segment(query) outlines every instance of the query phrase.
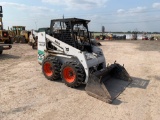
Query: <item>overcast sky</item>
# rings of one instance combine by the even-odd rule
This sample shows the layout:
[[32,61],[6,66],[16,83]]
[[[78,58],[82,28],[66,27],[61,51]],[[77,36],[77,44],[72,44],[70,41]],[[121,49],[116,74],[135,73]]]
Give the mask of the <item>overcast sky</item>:
[[160,0],[0,0],[0,3],[3,7],[3,16],[4,29],[10,27],[14,25],[21,25],[26,26],[27,30],[43,27],[49,27],[51,19],[55,19],[62,18],[63,14],[65,18],[75,17],[80,18],[92,20],[89,24],[89,29],[92,31],[101,31],[101,26],[105,26],[105,31],[131,31],[135,30],[142,31],[156,31],[160,32]]

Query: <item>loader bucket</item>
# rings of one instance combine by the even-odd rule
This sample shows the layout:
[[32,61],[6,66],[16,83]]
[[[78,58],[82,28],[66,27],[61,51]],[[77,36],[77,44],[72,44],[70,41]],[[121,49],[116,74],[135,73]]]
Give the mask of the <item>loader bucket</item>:
[[88,82],[86,85],[85,89],[87,93],[87,94],[105,102],[110,103],[120,95],[131,82],[132,80],[131,78],[124,67],[116,63],[105,68],[105,70],[101,71],[93,72],[95,73],[90,74]]

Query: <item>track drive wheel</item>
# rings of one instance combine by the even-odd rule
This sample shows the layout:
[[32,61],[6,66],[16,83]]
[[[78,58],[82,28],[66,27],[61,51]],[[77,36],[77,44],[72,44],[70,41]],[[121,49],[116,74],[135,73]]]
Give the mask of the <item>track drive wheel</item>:
[[61,73],[62,79],[67,86],[70,87],[77,87],[83,83],[85,79],[85,72],[82,65],[75,62],[67,62],[63,64],[61,68]]
[[56,80],[60,78],[60,69],[61,65],[59,61],[56,57],[55,57],[50,56],[48,57],[43,60],[42,67],[42,71],[45,77],[49,80]]

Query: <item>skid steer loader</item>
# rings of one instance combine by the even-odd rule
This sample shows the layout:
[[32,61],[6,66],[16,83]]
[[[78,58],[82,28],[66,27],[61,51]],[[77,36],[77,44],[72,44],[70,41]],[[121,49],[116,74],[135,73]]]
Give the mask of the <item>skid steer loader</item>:
[[85,91],[90,95],[105,102],[111,103],[129,84],[132,80],[127,72],[124,67],[116,63],[109,65],[106,68],[106,63],[104,55],[101,49],[91,41],[88,30],[88,26],[89,20],[80,19],[76,18],[69,18],[65,19],[57,19],[51,20],[50,29],[50,33],[46,34],[45,32],[38,32],[38,61],[42,66],[42,71],[45,77],[50,80],[56,80],[61,77],[63,81],[67,86],[72,87],[77,87],[82,84],[86,84]]

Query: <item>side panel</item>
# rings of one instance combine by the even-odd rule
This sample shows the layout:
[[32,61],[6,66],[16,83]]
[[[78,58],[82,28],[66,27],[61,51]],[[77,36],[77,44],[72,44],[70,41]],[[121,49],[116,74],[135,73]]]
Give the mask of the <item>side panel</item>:
[[97,54],[98,55],[97,58],[99,62],[97,63],[102,63],[103,61],[104,65],[103,63],[104,66],[102,67],[106,67],[106,58],[104,56],[102,49],[96,46],[93,46],[92,48],[93,52]]
[[45,55],[46,45],[46,36],[44,32],[40,32],[39,34],[38,32],[38,62],[41,63],[42,63],[43,60]]
[[[50,40],[55,46],[67,56],[73,56],[74,58],[78,58],[79,62],[83,65],[86,75],[85,83],[87,83],[89,76],[89,69],[87,63],[87,61],[85,57],[85,53],[80,51],[80,50],[77,49],[59,40],[53,37],[46,34],[46,39]],[[72,57],[71,59],[73,59]],[[38,37],[39,39],[39,36]]]

